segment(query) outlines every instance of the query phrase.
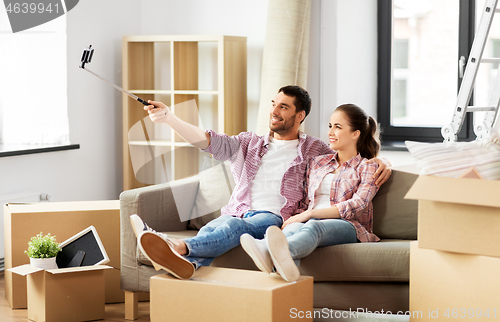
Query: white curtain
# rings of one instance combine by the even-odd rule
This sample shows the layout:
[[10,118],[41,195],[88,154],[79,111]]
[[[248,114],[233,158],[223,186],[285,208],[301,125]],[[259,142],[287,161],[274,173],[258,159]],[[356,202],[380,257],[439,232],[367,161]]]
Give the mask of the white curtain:
[[0,117],[1,140],[4,145],[15,144],[37,144],[52,145],[69,144],[69,129],[67,108],[67,74],[66,19],[65,15],[52,21],[26,31],[15,33],[11,33],[6,13],[2,11],[0,19],[2,22],[0,36]]
[[307,79],[309,44],[311,0],[269,0],[267,24],[262,66],[260,100],[257,123],[256,133],[262,135],[269,132],[269,112],[271,105],[271,101],[276,95],[279,88],[288,85],[298,85],[307,89]]

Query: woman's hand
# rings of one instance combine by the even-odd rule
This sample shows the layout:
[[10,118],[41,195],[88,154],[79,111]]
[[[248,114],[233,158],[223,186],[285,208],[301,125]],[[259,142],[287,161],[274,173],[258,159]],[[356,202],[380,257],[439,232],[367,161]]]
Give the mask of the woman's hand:
[[148,106],[144,106],[144,110],[146,110],[149,114],[149,116],[152,122],[157,123],[167,123],[167,115],[171,113],[170,109],[164,104],[165,103],[148,100],[149,105]]
[[336,219],[341,218],[339,211],[336,205],[326,208],[314,209],[309,209],[299,214],[293,216],[288,219],[283,223],[282,228],[283,229],[288,225],[297,222],[305,222],[311,219]]
[[311,210],[307,210],[299,214],[292,216],[284,222],[281,228],[283,229],[290,224],[298,222],[301,223],[301,222],[305,222],[311,218],[313,209],[309,209]]
[[378,164],[378,168],[376,172],[374,173],[373,178],[377,180],[375,180],[375,185],[379,186],[379,187],[387,181],[390,177],[392,172],[391,165],[389,161],[385,159],[374,158],[369,160],[368,159],[367,163],[372,163],[374,162]]

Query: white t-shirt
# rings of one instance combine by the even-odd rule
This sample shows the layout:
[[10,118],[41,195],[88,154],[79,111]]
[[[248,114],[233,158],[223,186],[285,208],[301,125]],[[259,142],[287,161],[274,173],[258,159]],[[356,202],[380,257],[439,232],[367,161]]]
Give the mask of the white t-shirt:
[[332,185],[335,174],[331,173],[328,173],[323,179],[320,185],[316,191],[315,194],[316,206],[315,204],[314,209],[322,209],[331,207],[330,198],[331,187]]
[[250,209],[257,210],[266,210],[280,215],[280,210],[285,203],[285,198],[280,193],[282,179],[291,162],[298,156],[298,150],[299,140],[278,140],[270,137],[269,142],[269,151],[263,156],[257,173],[251,185],[251,205]]

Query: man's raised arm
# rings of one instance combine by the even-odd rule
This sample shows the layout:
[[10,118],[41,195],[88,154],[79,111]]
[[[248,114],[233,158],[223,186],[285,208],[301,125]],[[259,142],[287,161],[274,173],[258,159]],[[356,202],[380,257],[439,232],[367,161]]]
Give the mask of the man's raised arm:
[[174,115],[164,103],[148,100],[149,105],[144,107],[144,110],[148,111],[151,120],[155,123],[166,123],[180,136],[187,142],[200,149],[206,149],[210,144],[210,135],[198,127],[184,121]]

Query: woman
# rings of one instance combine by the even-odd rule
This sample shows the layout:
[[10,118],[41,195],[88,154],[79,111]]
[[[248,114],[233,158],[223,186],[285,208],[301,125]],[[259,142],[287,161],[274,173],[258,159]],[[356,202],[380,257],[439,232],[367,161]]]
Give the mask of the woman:
[[331,116],[328,133],[330,148],[338,152],[332,154],[319,156],[310,160],[307,171],[306,192],[301,207],[302,211],[284,222],[281,229],[275,226],[269,227],[263,240],[257,240],[247,234],[241,236],[241,243],[245,251],[251,256],[258,268],[270,274],[273,266],[284,279],[291,282],[297,280],[300,275],[298,268],[294,261],[307,256],[317,247],[360,242],[374,242],[380,240],[373,232],[373,207],[371,201],[378,189],[374,182],[373,175],[378,167],[376,163],[367,163],[368,159],[376,157],[380,149],[379,133],[375,120],[354,104],[346,104],[338,107]]

